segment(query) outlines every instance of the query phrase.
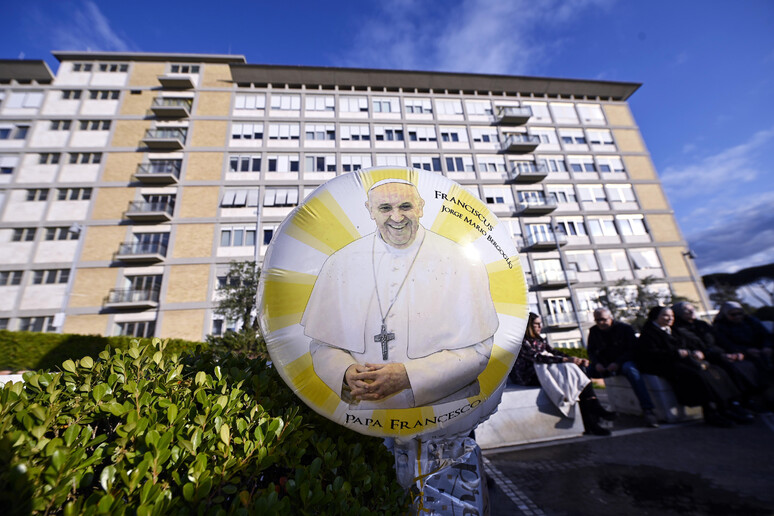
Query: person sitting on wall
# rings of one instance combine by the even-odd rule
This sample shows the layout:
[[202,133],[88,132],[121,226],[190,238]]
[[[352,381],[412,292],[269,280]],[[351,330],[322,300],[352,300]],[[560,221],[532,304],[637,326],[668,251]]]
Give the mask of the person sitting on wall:
[[718,344],[727,351],[733,353],[742,353],[756,363],[759,368],[770,376],[774,368],[774,337],[759,320],[745,313],[741,304],[736,302],[725,302],[712,323],[718,338]]
[[604,307],[594,310],[595,327],[590,327],[587,346],[590,363],[588,370],[589,374],[592,378],[606,378],[611,376],[622,375],[626,377],[639,401],[647,426],[654,428],[658,426],[653,403],[643,379],[634,361],[634,351],[636,344],[636,337],[633,327],[623,322],[614,320],[610,310]]
[[590,380],[580,367],[588,366],[588,360],[574,357],[553,349],[541,335],[542,325],[541,316],[530,312],[524,339],[519,354],[509,377],[514,383],[527,386],[540,385],[551,400],[565,416],[569,416],[577,400],[583,420],[586,433],[604,436],[610,435],[610,430],[598,424],[600,419],[614,420],[615,414],[605,409],[599,402]]

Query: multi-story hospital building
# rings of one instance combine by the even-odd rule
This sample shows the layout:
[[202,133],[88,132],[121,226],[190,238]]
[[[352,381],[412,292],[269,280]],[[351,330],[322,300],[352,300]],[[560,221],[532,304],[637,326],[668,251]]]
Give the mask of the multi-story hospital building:
[[704,291],[627,102],[639,84],[590,80],[388,70],[253,65],[234,55],[54,52],[60,63],[55,75],[43,61],[0,60],[0,329],[198,339],[225,331],[231,325],[213,313],[215,291],[232,260],[261,260],[278,224],[314,187],[339,174],[375,165],[412,166],[448,176],[480,198],[511,230],[527,276],[531,309],[541,312],[552,345],[577,346],[583,342],[581,331],[593,323],[590,313],[605,286],[633,286],[649,276],[652,287],[702,302]]

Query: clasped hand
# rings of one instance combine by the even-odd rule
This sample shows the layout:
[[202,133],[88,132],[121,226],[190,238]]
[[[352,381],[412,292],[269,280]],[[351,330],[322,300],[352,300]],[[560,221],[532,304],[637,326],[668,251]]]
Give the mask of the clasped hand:
[[357,400],[379,400],[405,389],[410,388],[410,382],[404,365],[400,363],[374,364],[368,363],[364,364],[353,364],[345,371],[345,381],[351,390],[350,395]]

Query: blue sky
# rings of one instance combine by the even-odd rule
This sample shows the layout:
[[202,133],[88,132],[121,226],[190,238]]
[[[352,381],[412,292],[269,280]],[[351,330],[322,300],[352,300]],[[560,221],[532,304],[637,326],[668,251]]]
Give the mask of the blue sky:
[[774,2],[768,0],[702,1],[558,0],[502,0],[286,1],[152,2],[144,0],[125,2],[77,0],[6,2],[0,20],[0,58],[44,59],[56,70],[52,50],[221,53],[243,54],[249,63],[411,69],[525,75],[638,82],[644,84],[629,101],[683,232],[697,256],[701,273],[728,271],[774,261],[774,22]]

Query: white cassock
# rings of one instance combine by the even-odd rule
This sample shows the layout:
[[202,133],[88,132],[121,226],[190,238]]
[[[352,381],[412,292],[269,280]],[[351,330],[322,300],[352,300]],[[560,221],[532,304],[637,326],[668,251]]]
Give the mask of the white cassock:
[[[310,350],[316,374],[334,391],[356,408],[367,409],[407,408],[460,399],[479,394],[477,377],[485,368],[491,353],[493,337],[499,323],[490,292],[486,269],[477,254],[446,238],[420,227],[415,240],[407,249],[397,249],[385,243],[377,231],[351,243],[329,257],[318,276],[301,322],[305,335],[311,338]],[[348,398],[348,387],[343,383],[345,371],[352,363],[404,363],[411,387],[380,401],[355,401]],[[383,359],[381,343],[373,339],[381,332],[382,314],[387,312],[394,298],[394,303],[386,318],[387,331],[395,335],[388,343],[388,359]],[[378,299],[374,275],[378,278],[378,293],[381,300],[381,311]]]

